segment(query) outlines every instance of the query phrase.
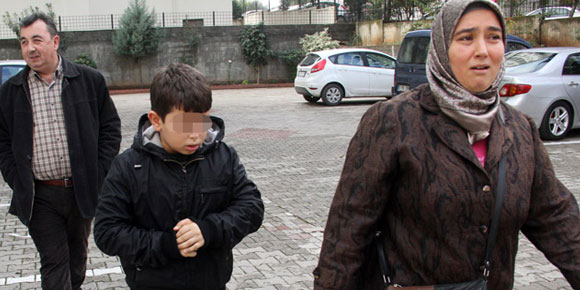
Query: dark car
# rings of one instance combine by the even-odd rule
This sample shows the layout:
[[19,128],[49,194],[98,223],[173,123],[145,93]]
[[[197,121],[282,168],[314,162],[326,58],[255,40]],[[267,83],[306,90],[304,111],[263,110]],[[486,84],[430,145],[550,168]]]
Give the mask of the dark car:
[[0,68],[1,72],[0,79],[0,84],[2,84],[10,78],[19,72],[26,66],[26,62],[23,60],[3,60],[5,61],[0,61]]
[[[427,82],[426,71],[426,61],[430,42],[431,30],[419,30],[406,33],[398,53],[397,61],[395,71],[395,78],[392,95],[394,96],[422,84]],[[507,39],[506,52],[515,50],[531,48],[531,44],[525,40],[516,36],[507,34]]]

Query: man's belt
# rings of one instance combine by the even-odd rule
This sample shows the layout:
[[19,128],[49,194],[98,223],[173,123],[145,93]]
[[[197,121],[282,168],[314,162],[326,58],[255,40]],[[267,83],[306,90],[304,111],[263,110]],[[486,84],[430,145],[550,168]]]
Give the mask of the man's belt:
[[64,179],[50,180],[36,180],[36,182],[37,182],[44,185],[52,186],[69,188],[74,186],[73,185],[72,178],[62,178]]

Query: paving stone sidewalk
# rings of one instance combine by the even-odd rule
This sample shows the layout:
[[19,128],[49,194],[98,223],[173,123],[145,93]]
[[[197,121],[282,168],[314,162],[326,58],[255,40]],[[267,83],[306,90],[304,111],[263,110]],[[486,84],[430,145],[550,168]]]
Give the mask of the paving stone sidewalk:
[[[362,115],[377,99],[349,100],[337,108],[307,103],[291,88],[267,88],[269,89],[214,90],[213,114],[224,118],[226,127],[225,141],[236,148],[250,176],[261,190],[266,208],[265,220],[259,231],[247,237],[234,250],[234,272],[227,289],[312,289],[312,270],[316,265],[329,206],[342,168],[347,147]],[[40,289],[39,259],[26,228],[13,216],[7,214],[11,191],[0,179],[0,289]],[[558,271],[522,236],[516,264],[515,289],[571,289]],[[91,235],[87,278],[82,289],[128,289],[118,259],[105,255],[96,248]],[[580,141],[580,134],[576,134],[565,143],[552,143],[547,146],[559,179],[580,198]],[[122,151],[130,146],[139,116],[149,109],[148,94],[114,95],[113,97],[122,120]]]

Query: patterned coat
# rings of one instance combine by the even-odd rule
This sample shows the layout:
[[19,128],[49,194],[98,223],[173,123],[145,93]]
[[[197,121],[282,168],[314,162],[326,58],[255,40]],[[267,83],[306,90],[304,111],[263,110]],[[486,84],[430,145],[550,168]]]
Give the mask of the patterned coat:
[[481,273],[495,198],[494,194],[497,184],[498,165],[502,155],[506,155],[507,184],[501,220],[489,278],[489,289],[509,289],[513,287],[515,259],[520,231],[557,266],[575,289],[580,289],[580,224],[578,204],[573,195],[556,177],[547,152],[531,119],[511,107],[502,104],[505,118],[505,125],[497,116],[491,127],[486,161],[483,168],[470,145],[465,131],[440,111],[428,86],[425,85],[389,101],[376,104],[365,113],[350,144],[341,177],[330,209],[318,266],[315,270],[315,289],[380,289],[379,269],[376,260],[377,252],[373,243],[374,232],[381,229],[385,234],[385,250],[393,282],[406,286],[464,282],[478,278]]

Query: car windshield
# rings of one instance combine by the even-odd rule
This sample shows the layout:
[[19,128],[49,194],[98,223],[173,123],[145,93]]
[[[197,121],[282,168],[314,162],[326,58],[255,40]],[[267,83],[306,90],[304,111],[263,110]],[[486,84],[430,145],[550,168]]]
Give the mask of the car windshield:
[[308,66],[312,65],[317,62],[320,58],[321,57],[316,54],[308,54],[301,62],[299,65],[302,66]]
[[535,52],[523,51],[515,51],[509,53],[505,55],[505,60],[506,72],[513,73],[527,73],[536,72],[547,64],[556,54],[552,52],[541,52],[533,51]]
[[403,45],[400,49],[398,56],[398,61],[401,63],[408,63],[425,64],[430,40],[430,37],[414,37],[407,40],[408,41],[403,41]]

